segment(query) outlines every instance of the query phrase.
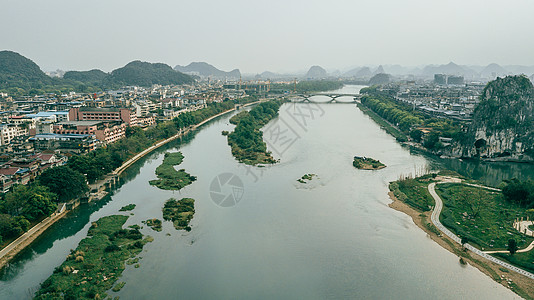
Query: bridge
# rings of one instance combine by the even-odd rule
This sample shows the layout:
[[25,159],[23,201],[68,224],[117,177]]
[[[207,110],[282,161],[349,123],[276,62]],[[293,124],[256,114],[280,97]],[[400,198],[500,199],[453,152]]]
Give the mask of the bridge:
[[[315,93],[311,94],[294,94],[291,101],[295,103],[358,103],[362,95],[358,94],[338,93]],[[318,101],[310,98],[318,96],[323,96],[331,99],[327,101]],[[342,101],[337,99],[341,97],[350,97],[353,99],[349,101]]]

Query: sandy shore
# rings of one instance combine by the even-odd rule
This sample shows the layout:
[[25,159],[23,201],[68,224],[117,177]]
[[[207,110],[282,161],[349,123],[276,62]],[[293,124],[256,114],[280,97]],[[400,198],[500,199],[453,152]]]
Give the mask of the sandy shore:
[[423,213],[414,209],[405,203],[398,200],[391,191],[388,194],[393,202],[389,204],[389,207],[406,214],[411,217],[414,223],[420,228],[427,233],[427,236],[444,248],[456,255],[460,258],[460,254],[468,254],[463,256],[463,260],[470,265],[475,267],[485,274],[492,278],[497,282],[510,289],[526,299],[534,299],[534,280],[514,272],[510,271],[502,271],[500,266],[481,257],[471,252],[464,252],[464,248],[444,235],[437,235],[425,226],[430,222],[431,211]]

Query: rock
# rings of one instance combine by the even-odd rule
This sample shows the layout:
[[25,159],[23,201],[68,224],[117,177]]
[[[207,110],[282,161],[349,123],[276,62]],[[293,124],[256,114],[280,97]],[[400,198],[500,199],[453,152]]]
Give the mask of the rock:
[[465,138],[462,143],[462,155],[468,157],[477,157],[501,160],[533,161],[534,151],[534,86],[526,76],[508,76],[504,78],[498,78],[487,85],[483,91],[480,102],[475,109],[472,122],[469,126]]

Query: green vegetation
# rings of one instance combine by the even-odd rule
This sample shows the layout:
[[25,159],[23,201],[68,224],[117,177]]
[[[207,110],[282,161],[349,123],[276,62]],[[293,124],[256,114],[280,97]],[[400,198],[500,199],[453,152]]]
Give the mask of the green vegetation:
[[[71,168],[85,174],[87,179],[90,183],[94,182],[120,166],[130,158],[159,141],[166,139],[175,135],[181,130],[187,129],[191,126],[197,124],[210,117],[230,109],[234,108],[234,102],[227,101],[220,103],[211,103],[205,108],[196,111],[183,113],[171,121],[162,122],[157,124],[156,126],[145,131],[138,127],[128,127],[126,131],[126,137],[114,143],[83,155],[72,156],[66,164]],[[256,100],[250,97],[239,100],[242,104]]]
[[59,166],[47,169],[38,178],[40,184],[49,188],[50,191],[58,196],[58,200],[65,202],[75,198],[89,190],[84,177],[83,174],[66,166]]
[[229,131],[224,130],[223,132],[222,130],[222,135],[225,136],[227,136],[229,133]]
[[353,166],[357,168],[357,169],[372,170],[376,170],[381,169],[386,167],[384,164],[377,160],[371,158],[365,157],[361,157],[355,156],[353,162]]
[[[474,110],[473,119],[468,129],[465,145],[471,147],[474,145],[478,136],[477,132],[481,129],[485,131],[486,136],[491,136],[495,134],[502,134],[511,139],[510,143],[522,142],[522,149],[533,149],[534,125],[533,108],[531,104],[534,94],[534,87],[529,78],[524,75],[515,75],[497,79],[488,83],[481,94],[480,101]],[[488,153],[498,155],[503,153]],[[505,149],[510,152],[513,149]]]
[[318,80],[312,80],[310,81],[301,81],[295,84],[294,83],[280,84],[282,83],[275,84],[271,84],[270,89],[270,93],[280,93],[278,94],[286,93],[291,91],[295,91],[299,93],[316,92],[335,90],[339,89],[343,87],[343,82],[338,81]]
[[117,292],[121,290],[124,286],[126,283],[124,282],[120,282],[116,284],[112,289],[113,292]]
[[430,174],[424,176],[413,179],[412,178],[400,179],[396,181],[390,183],[389,188],[394,194],[397,199],[421,211],[428,211],[436,204],[428,191],[428,184],[432,181],[435,176],[434,174]]
[[511,254],[507,253],[496,253],[492,255],[496,257],[497,257],[514,265],[522,268],[528,271],[533,272],[534,272],[534,250],[531,250],[531,251],[520,253]]
[[119,211],[129,211],[133,210],[136,206],[136,204],[129,204],[125,206],[124,206],[119,209]]
[[440,216],[441,223],[449,228],[456,234],[468,238],[469,243],[481,249],[506,249],[510,239],[517,241],[517,245],[520,249],[526,246],[534,239],[523,235],[513,228],[513,222],[518,217],[524,216],[525,210],[515,204],[505,201],[501,193],[467,185],[451,183],[438,184],[436,190],[438,194],[442,199],[444,203],[444,207]]
[[195,80],[190,76],[174,70],[168,65],[160,63],[151,63],[138,61],[134,61],[121,68],[114,70],[107,79],[112,84],[145,86],[152,86],[153,84],[170,85],[177,84],[175,85],[191,83]]
[[2,248],[46,217],[50,216],[57,208],[58,202],[65,202],[74,198],[86,192],[88,188],[83,175],[76,171],[64,166],[60,166],[51,169],[47,169],[32,182],[27,185],[17,185],[0,199],[0,248]]
[[[53,274],[41,284],[41,289],[35,294],[35,299],[102,299],[106,297],[106,291],[110,289],[120,276],[125,268],[125,261],[139,254],[148,240],[143,240],[143,236],[138,230],[121,228],[129,217],[118,215],[104,217],[93,223],[88,233],[88,237],[79,242],[78,247],[69,254],[63,264],[55,269]],[[117,286],[124,286],[119,283]]]
[[364,105],[360,103],[357,103],[358,108],[364,113],[366,114],[382,128],[388,133],[394,137],[395,137],[397,141],[401,142],[405,142],[409,140],[408,139],[406,135],[397,128],[393,126],[388,122],[377,114],[372,110],[368,108]]
[[176,171],[174,166],[181,164],[183,160],[183,156],[180,151],[173,153],[166,153],[163,161],[161,165],[156,168],[156,174],[159,179],[155,180],[151,180],[149,183],[161,189],[168,190],[179,190],[195,181],[196,177],[189,174],[183,169]]
[[178,200],[172,198],[167,200],[164,206],[163,211],[163,219],[167,221],[172,221],[174,226],[178,230],[186,229],[186,231],[190,231],[192,229],[189,225],[190,220],[192,219],[195,212],[194,208],[194,204],[195,200],[191,198],[185,198]]
[[152,218],[154,219],[150,219],[146,221],[145,220],[146,225],[153,229],[154,231],[158,231],[158,232],[162,231],[162,221],[156,218]]
[[99,70],[83,71],[82,72],[74,71],[66,72],[63,78],[52,78],[48,76],[31,60],[17,53],[9,51],[0,51],[0,92],[5,92],[11,95],[17,96],[28,95],[42,95],[48,93],[52,93],[60,95],[71,91],[92,93],[106,89],[115,88],[127,85],[150,86],[154,84],[168,85],[173,84],[182,84],[194,82],[191,76],[173,70],[170,66],[159,63],[152,64],[146,62],[134,61],[121,68],[115,70],[109,74]]
[[[410,106],[404,103],[397,102],[391,95],[380,91],[375,87],[361,89],[361,93],[365,94],[362,98],[360,107],[365,106],[374,112],[379,116],[397,127],[401,133],[391,129],[391,125],[388,126],[380,123],[386,130],[386,131],[394,136],[400,141],[407,141],[406,137],[410,136],[415,142],[420,143],[429,150],[440,150],[445,146],[439,141],[439,137],[451,138],[458,141],[462,141],[466,135],[461,131],[461,127],[459,123],[446,119],[440,119],[428,116],[416,111]],[[422,130],[429,131],[429,133],[425,135]],[[375,121],[377,117],[371,116]]]
[[301,183],[305,184],[309,181],[313,180],[314,177],[319,177],[315,174],[307,174],[303,175],[300,179],[296,180]]
[[231,147],[232,153],[240,162],[250,165],[264,164],[269,163],[275,163],[276,161],[267,150],[266,144],[263,140],[263,133],[260,129],[272,119],[278,115],[278,110],[282,103],[276,100],[260,103],[249,111],[244,111],[232,117],[230,121],[234,124],[237,124],[233,132],[228,135],[228,143]]
[[502,190],[503,195],[506,200],[510,202],[526,208],[534,208],[534,181],[531,180],[521,181],[515,178],[504,183],[505,184]]

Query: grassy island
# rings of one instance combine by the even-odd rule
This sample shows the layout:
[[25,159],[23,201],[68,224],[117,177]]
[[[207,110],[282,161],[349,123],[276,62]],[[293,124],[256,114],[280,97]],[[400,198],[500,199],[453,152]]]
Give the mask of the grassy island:
[[164,206],[163,211],[163,219],[168,221],[172,221],[176,229],[179,230],[186,229],[184,230],[189,231],[192,229],[189,225],[190,220],[192,219],[195,212],[194,207],[194,199],[190,198],[185,198],[178,200],[172,198],[167,200]]
[[370,170],[376,170],[381,169],[386,167],[384,164],[377,160],[371,158],[355,156],[353,162],[353,166],[359,169]]
[[178,165],[182,163],[184,157],[181,152],[175,152],[173,153],[165,153],[165,157],[162,163],[156,170],[156,174],[159,179],[155,180],[151,180],[149,183],[161,189],[168,190],[179,190],[195,181],[196,177],[189,174],[183,169],[176,171],[174,166]]
[[319,177],[315,174],[307,174],[303,175],[300,179],[296,180],[301,183],[305,184],[312,180],[313,180],[314,177]]
[[144,221],[144,223],[155,231],[159,231],[158,232],[162,231],[162,221],[156,218],[154,218],[146,221]]
[[249,111],[243,111],[233,116],[230,120],[231,123],[236,125],[235,130],[228,135],[228,143],[231,147],[233,156],[239,161],[248,165],[267,164],[272,164],[277,162],[268,151],[266,144],[263,140],[263,133],[260,129],[272,119],[278,115],[278,110],[281,105],[281,101],[272,100],[272,101],[260,103]]
[[[121,228],[129,217],[120,215],[113,215],[104,217],[93,223],[88,233],[88,237],[81,241],[76,249],[71,251],[62,265],[56,268],[51,276],[41,284],[40,290],[35,294],[35,299],[103,299],[107,297],[106,291],[111,289],[125,268],[125,261],[139,254],[146,243],[150,241],[149,237],[143,239],[143,235],[136,229],[125,229]],[[120,286],[125,285],[121,282]]]
[[129,204],[125,206],[123,206],[123,207],[118,210],[120,211],[129,211],[133,210],[136,206],[136,204]]

